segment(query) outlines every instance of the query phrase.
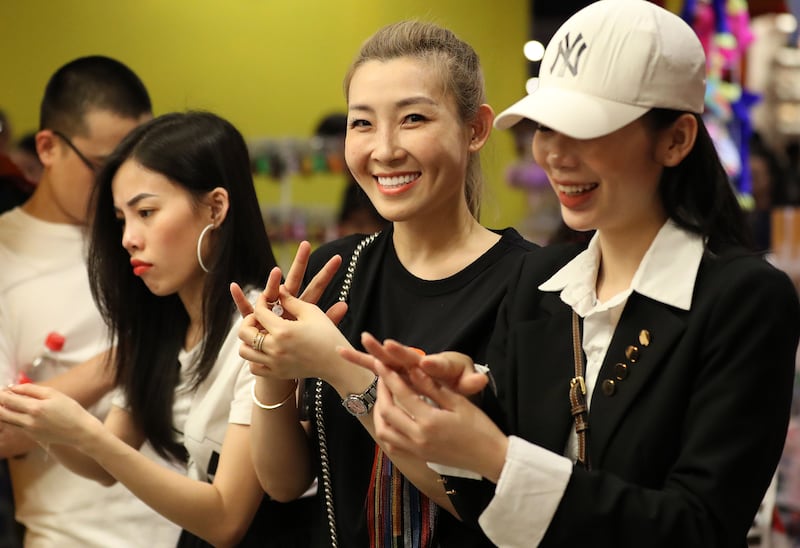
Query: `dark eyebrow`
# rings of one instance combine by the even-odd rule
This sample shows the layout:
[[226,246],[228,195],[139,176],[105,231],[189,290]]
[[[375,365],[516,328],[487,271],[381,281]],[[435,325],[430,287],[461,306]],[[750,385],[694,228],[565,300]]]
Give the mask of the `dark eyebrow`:
[[129,200],[126,204],[128,206],[132,206],[144,199],[152,197],[156,197],[157,195],[149,193],[140,193]]

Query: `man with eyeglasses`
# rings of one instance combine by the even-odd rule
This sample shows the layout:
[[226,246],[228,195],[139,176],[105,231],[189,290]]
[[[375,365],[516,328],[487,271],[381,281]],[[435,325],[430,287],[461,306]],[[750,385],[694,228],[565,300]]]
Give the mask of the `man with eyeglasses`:
[[[41,105],[40,129],[36,135],[36,149],[44,167],[40,182],[31,197],[21,206],[0,215],[0,383],[21,382],[22,373],[67,394],[103,418],[109,407],[108,393],[113,386],[113,372],[106,368],[103,357],[109,343],[105,326],[91,296],[85,262],[85,227],[95,174],[123,137],[139,124],[152,117],[149,95],[141,81],[126,65],[104,56],[79,57],[58,69],[47,84]],[[8,459],[18,521],[25,527],[25,548],[74,546],[89,547],[142,547],[174,545],[180,530],[140,502],[121,484],[108,488],[73,474],[26,437],[21,429],[0,423],[0,456]],[[31,370],[31,364],[43,351],[45,340],[51,332],[64,336],[63,348],[58,353],[58,363]]]

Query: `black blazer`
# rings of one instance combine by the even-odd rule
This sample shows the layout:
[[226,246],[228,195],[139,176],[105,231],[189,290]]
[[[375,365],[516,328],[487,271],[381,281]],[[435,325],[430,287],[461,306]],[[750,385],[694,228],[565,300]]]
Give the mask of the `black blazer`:
[[[589,455],[592,472],[576,466],[541,546],[643,547],[721,547],[746,546],[746,534],[778,463],[788,424],[800,322],[797,293],[787,276],[761,259],[736,251],[717,256],[707,252],[700,265],[690,311],[680,310],[634,293],[626,304],[595,385],[589,417]],[[562,455],[572,427],[567,388],[574,373],[570,308],[561,301],[558,293],[542,293],[536,288],[580,250],[557,245],[524,257],[516,287],[512,287],[498,318],[498,325],[489,353],[489,364],[496,378],[506,431]],[[469,504],[458,498],[468,495],[469,489],[453,496],[457,507],[469,514]],[[651,339],[646,346],[639,341],[640,331],[647,330]]]

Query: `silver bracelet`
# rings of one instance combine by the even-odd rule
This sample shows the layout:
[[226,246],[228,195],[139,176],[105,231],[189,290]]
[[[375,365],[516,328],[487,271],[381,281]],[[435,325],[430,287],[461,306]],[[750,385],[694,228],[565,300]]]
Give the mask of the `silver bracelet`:
[[278,403],[274,404],[265,404],[259,401],[256,395],[255,391],[255,387],[256,383],[254,381],[251,386],[251,393],[252,399],[254,404],[260,408],[266,410],[273,410],[281,407],[290,400],[293,395],[295,395],[299,383],[299,379],[294,379],[294,387],[284,399]]

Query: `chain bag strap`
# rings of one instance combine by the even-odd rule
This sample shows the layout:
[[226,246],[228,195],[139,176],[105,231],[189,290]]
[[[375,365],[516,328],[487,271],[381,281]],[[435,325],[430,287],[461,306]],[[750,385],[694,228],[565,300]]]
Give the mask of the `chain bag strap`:
[[588,408],[586,402],[586,386],[584,376],[584,368],[579,317],[574,310],[572,316],[572,332],[575,374],[570,383],[569,396],[571,412],[574,421],[578,444],[578,453],[577,460],[587,471],[591,469],[588,453],[587,438],[589,428],[588,417]]
[[[317,379],[315,383],[315,396],[314,400],[321,466],[323,492],[331,544],[332,548],[338,548],[338,542],[336,526],[335,511],[333,500],[331,473],[322,405],[323,389],[323,379]],[[347,302],[354,275],[356,264],[363,250],[378,236],[379,232],[363,238],[354,250],[349,263],[338,299],[339,302]]]

